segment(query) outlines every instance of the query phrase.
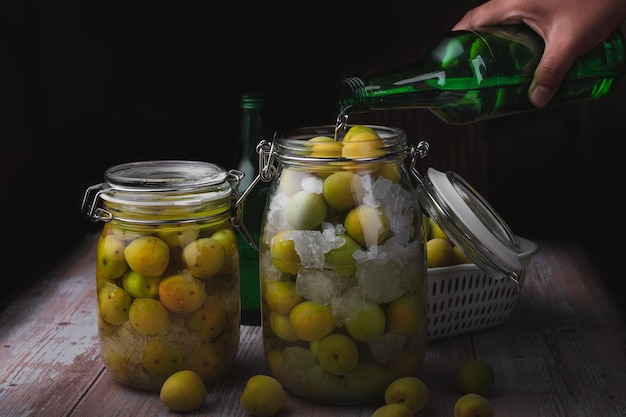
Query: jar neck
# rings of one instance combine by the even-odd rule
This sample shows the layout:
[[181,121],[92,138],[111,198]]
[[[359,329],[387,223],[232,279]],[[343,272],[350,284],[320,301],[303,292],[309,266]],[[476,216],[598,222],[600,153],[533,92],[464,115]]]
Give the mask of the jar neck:
[[336,126],[332,125],[305,127],[292,130],[275,139],[279,161],[286,164],[295,165],[325,164],[332,163],[335,167],[339,164],[348,164],[369,163],[380,160],[401,160],[407,156],[407,147],[406,134],[400,129],[374,125],[368,126],[374,129],[378,135],[376,140],[358,141],[358,150],[371,150],[356,154],[347,150],[348,146],[357,146],[354,142],[347,143],[340,140],[334,140]]

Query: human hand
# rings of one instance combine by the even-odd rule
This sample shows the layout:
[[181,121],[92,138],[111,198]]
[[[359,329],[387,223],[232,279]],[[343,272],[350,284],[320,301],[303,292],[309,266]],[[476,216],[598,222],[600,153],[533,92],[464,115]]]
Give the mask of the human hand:
[[468,11],[451,30],[475,29],[491,25],[524,23],[544,38],[545,46],[543,55],[535,71],[534,78],[529,89],[529,98],[532,104],[538,107],[543,107],[549,102],[576,58],[602,42],[626,20],[626,0],[490,0]]

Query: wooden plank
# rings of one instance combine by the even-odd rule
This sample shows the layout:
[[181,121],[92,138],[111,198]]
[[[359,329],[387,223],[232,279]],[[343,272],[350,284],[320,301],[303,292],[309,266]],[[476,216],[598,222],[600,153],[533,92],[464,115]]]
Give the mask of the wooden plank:
[[103,369],[98,350],[95,304],[95,279],[92,271],[95,240],[90,236],[75,256],[61,263],[46,276],[42,278],[4,309],[0,315],[0,402],[2,415],[17,416],[45,415],[49,417],[66,415],[80,399]]
[[508,321],[497,329],[473,336],[477,356],[487,359],[495,366],[496,384],[494,392],[489,396],[498,415],[513,417],[544,416],[626,416],[626,354],[622,348],[626,339],[624,322],[617,307],[601,285],[600,277],[576,244],[542,242],[540,252],[531,260],[531,271],[520,295],[518,305]]

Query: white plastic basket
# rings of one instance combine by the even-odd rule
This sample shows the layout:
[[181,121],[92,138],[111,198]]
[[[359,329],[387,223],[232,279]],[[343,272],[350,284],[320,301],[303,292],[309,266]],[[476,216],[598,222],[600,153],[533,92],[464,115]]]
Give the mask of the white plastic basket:
[[495,279],[489,276],[474,264],[465,264],[428,269],[428,340],[434,340],[490,328],[503,323],[508,319],[518,299],[519,291],[526,280],[527,268],[531,258],[536,252],[538,248],[535,243],[523,238],[518,237],[521,249],[519,256],[522,267],[519,276],[519,287],[510,279]]

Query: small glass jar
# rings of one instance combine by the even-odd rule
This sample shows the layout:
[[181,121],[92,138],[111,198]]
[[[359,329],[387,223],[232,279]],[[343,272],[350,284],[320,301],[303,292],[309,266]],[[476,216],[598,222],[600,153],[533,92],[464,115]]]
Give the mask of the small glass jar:
[[105,171],[104,182],[88,188],[83,199],[83,210],[91,220],[105,222],[97,244],[95,272],[97,295],[98,333],[102,360],[113,377],[122,384],[143,390],[158,391],[167,377],[179,370],[190,369],[197,372],[207,384],[220,377],[235,363],[240,338],[239,255],[236,237],[230,219],[233,191],[229,182],[233,178],[219,166],[204,162],[167,160],[134,162],[113,166]]
[[360,127],[362,132],[349,130],[342,142],[334,140],[335,126],[318,126],[298,129],[261,146],[266,166],[262,167],[262,175],[274,175],[263,219],[259,246],[264,354],[271,371],[287,390],[298,396],[318,402],[344,404],[382,400],[386,386],[397,377],[416,375],[424,359],[427,342],[427,289],[424,233],[422,211],[403,161],[407,155],[406,136],[401,129],[377,126]]

